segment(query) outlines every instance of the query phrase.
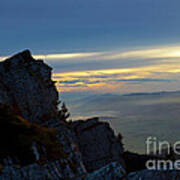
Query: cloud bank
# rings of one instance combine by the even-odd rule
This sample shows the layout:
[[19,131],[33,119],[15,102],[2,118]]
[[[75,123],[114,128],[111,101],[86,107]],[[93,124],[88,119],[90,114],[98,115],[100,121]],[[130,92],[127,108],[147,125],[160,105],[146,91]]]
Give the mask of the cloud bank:
[[[58,90],[63,91],[93,91],[112,92],[110,91],[118,92],[123,91],[127,92],[132,90],[133,91],[150,91],[163,90],[174,88],[171,90],[180,89],[180,83],[176,83],[180,78],[180,46],[158,46],[160,47],[138,48],[129,50],[96,52],[87,52],[67,53],[63,53],[34,55],[34,58],[39,59],[43,59],[54,68],[53,79],[58,82],[56,83]],[[6,58],[8,57],[0,57],[0,61]]]

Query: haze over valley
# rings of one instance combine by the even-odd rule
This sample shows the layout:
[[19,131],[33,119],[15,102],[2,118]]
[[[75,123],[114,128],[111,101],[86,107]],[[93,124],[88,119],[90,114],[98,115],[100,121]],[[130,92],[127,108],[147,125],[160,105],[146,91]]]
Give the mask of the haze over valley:
[[124,138],[125,149],[131,149],[134,151],[144,153],[146,149],[145,141],[148,136],[152,136],[157,137],[161,140],[166,140],[171,142],[178,141],[180,136],[179,127],[180,129],[180,91],[175,92],[166,92],[144,93],[118,94],[103,94],[95,95],[75,94],[78,96],[71,96],[71,93],[62,93],[61,96],[62,100],[66,102],[67,105],[70,110],[72,119],[83,119],[96,116],[101,118],[101,120],[109,122],[116,133],[121,133]]

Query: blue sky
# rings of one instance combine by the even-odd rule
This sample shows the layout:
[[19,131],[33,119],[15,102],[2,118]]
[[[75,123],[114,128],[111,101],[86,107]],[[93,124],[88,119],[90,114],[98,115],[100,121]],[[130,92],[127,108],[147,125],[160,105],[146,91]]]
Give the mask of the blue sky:
[[[179,73],[177,70],[180,66],[179,62],[180,42],[180,13],[179,9],[180,5],[180,0],[110,0],[59,0],[48,1],[46,0],[32,0],[28,2],[23,0],[2,0],[0,3],[0,56],[8,56],[27,48],[31,50],[34,55],[42,57],[48,63],[53,66],[55,73],[78,72],[85,72],[90,71],[89,79],[86,81],[78,76],[73,78],[68,74],[69,77],[63,75],[64,81],[71,82],[69,86],[73,86],[72,82],[75,82],[74,89],[68,88],[71,90],[83,90],[91,89],[92,81],[96,82],[95,89],[101,89],[99,85],[105,82],[104,78],[99,84],[99,79],[92,79],[92,76],[97,75],[96,70],[100,70],[99,76],[106,76],[109,69],[135,68],[137,72],[122,76],[126,79],[132,78],[131,83],[128,83],[119,76],[119,71],[116,71],[116,77],[114,83],[112,89],[112,77],[115,77],[114,73],[109,76],[110,80],[106,82],[107,87],[107,91],[118,91],[128,92],[128,88],[134,91],[141,91],[176,90],[180,88],[177,84],[179,77]],[[56,58],[47,58],[49,54],[77,54],[76,56],[56,56]],[[144,71],[142,71],[142,66],[150,72],[146,76]],[[158,56],[154,49],[160,50]],[[133,52],[139,50],[142,55]],[[172,67],[169,69],[164,67],[168,65]],[[67,82],[63,87],[67,90]],[[162,80],[162,84],[155,80]],[[129,53],[125,56],[121,53]],[[120,87],[116,87],[118,81]],[[151,58],[147,55],[152,53]],[[153,67],[153,72],[149,67]],[[153,49],[153,52],[147,51]],[[63,79],[58,79],[58,81],[62,81]],[[120,58],[117,54],[121,54]],[[155,69],[154,66],[159,66]],[[81,89],[81,86],[86,86]],[[91,84],[84,84],[87,82]]]
[[32,0],[28,2],[23,0],[16,0],[12,1],[8,0],[2,0],[0,3],[0,22],[1,26],[0,30],[1,40],[0,49],[2,55],[8,55],[11,53],[27,48],[32,49],[34,53],[62,52],[79,51],[89,51],[109,49],[132,46],[139,45],[146,45],[170,43],[179,43],[180,38],[179,37],[180,25],[179,21],[180,15],[179,8],[180,2],[177,0],[132,0],[86,0],[88,1],[80,0],[52,0],[54,1],[40,0],[36,1]]

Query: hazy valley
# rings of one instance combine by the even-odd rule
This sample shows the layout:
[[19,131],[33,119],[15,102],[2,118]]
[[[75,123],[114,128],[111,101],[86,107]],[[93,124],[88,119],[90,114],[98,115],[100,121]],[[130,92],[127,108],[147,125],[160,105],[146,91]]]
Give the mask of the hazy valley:
[[180,132],[178,130],[180,127],[180,116],[179,118],[180,110],[180,91],[175,92],[168,92],[146,93],[138,93],[122,95],[114,94],[90,95],[80,94],[72,95],[68,93],[61,94],[62,99],[66,102],[70,110],[73,119],[81,119],[94,116],[98,116],[102,120],[110,122],[111,126],[112,126],[116,133],[121,132],[124,137],[125,148],[140,152],[145,152],[145,139],[149,136],[154,136],[159,137],[159,140],[167,140],[171,142],[178,141],[180,136]]

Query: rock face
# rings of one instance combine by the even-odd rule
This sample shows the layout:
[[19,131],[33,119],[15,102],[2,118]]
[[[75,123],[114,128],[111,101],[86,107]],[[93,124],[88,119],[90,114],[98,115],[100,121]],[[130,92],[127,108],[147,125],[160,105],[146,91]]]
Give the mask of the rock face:
[[86,176],[85,180],[179,180],[180,178],[180,171],[173,171],[175,170],[167,171],[156,171],[146,170],[130,173],[128,176],[125,172],[122,167],[116,163],[111,163],[98,170],[91,173]]
[[93,172],[87,175],[88,176],[84,179],[87,180],[123,180],[124,177],[125,179],[126,173],[123,168],[122,166],[115,162],[114,162],[112,163],[111,163],[105,166],[100,169]]
[[[76,148],[76,146],[73,142],[66,127],[62,127],[61,132],[57,132],[56,138],[51,138],[52,142],[49,142],[49,138],[47,134],[43,137],[42,135],[40,136],[35,135],[36,139],[34,139],[32,134],[33,142],[28,142],[32,139],[26,137],[29,135],[23,133],[19,134],[14,140],[15,142],[9,151],[11,152],[3,152],[3,147],[0,151],[0,164],[1,170],[0,179],[19,179],[45,179],[46,176],[50,179],[72,179],[80,176],[86,173],[86,169],[85,169],[81,159],[81,156],[79,152]],[[43,132],[39,132],[41,133],[45,133],[52,129],[47,129]],[[16,151],[18,150],[26,154],[20,154]],[[10,143],[12,138],[5,139],[10,141]],[[44,144],[44,140],[48,142],[47,144]],[[2,153],[5,154],[3,159],[2,157]],[[31,130],[34,127],[30,127]],[[34,133],[37,130],[33,130]],[[28,131],[28,134],[32,132]],[[52,136],[54,134],[49,134]],[[54,129],[51,130],[54,132]],[[23,129],[25,128],[21,126]],[[11,135],[9,131],[10,137]],[[11,150],[12,148],[12,154]]]
[[123,166],[124,168],[124,162],[122,158],[123,151],[123,146],[121,141],[115,136],[114,132],[110,127],[108,123],[102,122],[99,121],[98,118],[93,118],[85,121],[77,121],[72,123],[71,126],[73,129],[75,133],[76,139],[77,144],[79,145],[79,149],[82,155],[82,158],[87,171],[91,172],[100,168],[112,162],[120,162]]
[[[17,175],[20,179],[27,178],[29,174],[36,174],[37,178],[41,174],[42,178],[50,176],[53,179],[59,178],[65,179],[79,177],[86,173],[86,169],[91,172],[100,168],[112,162],[116,161],[123,164],[121,156],[123,152],[123,148],[121,143],[114,134],[114,133],[107,123],[100,122],[96,119],[87,120],[86,122],[82,121],[72,123],[70,126],[65,122],[58,118],[58,110],[57,106],[58,102],[58,93],[55,87],[54,83],[51,79],[51,68],[45,64],[44,64],[42,60],[36,60],[31,56],[30,52],[27,50],[0,63],[0,104],[6,104],[11,107],[13,112],[32,123],[37,123],[40,125],[45,125],[50,128],[55,128],[59,132],[57,136],[61,147],[61,150],[67,157],[60,157],[54,161],[47,163],[47,157],[43,157],[46,159],[42,164],[38,164],[42,156],[42,150],[47,149],[44,147],[40,147],[36,141],[31,144],[34,155],[31,156],[36,160],[31,164],[27,164],[19,169],[15,167],[23,166],[14,161],[14,157],[6,157],[0,162],[3,166],[2,177],[8,176],[16,178]],[[106,168],[100,171],[103,172]],[[45,171],[42,174],[41,170]],[[22,174],[27,174],[23,176]]]
[[[33,174],[32,180],[41,175],[42,179],[47,176],[51,176],[51,179],[67,179],[74,178],[83,174],[86,173],[84,166],[81,159],[81,155],[76,146],[77,146],[73,141],[71,130],[66,126],[68,125],[57,118],[58,111],[57,107],[58,97],[58,93],[51,78],[51,68],[45,64],[40,60],[33,59],[29,51],[24,51],[0,63],[0,104],[8,105],[14,113],[15,119],[11,123],[11,118],[9,118],[10,123],[6,123],[7,118],[3,118],[4,116],[0,114],[1,119],[5,120],[2,125],[10,129],[15,127],[20,129],[23,133],[14,140],[17,141],[17,147],[23,145],[21,139],[25,137],[25,141],[24,147],[31,146],[30,150],[25,150],[28,152],[33,152],[33,164],[28,164],[27,161],[25,166],[20,163],[20,159],[11,155],[0,160],[0,163],[3,168],[3,173],[0,179],[6,179],[7,175],[11,179],[32,179],[28,178]],[[50,137],[46,132],[53,130],[49,129],[45,130],[44,137],[40,136],[34,137],[35,136],[32,132],[37,132],[37,128],[42,129],[38,126],[46,124],[50,128],[57,128],[53,131],[58,131],[57,136],[59,148],[65,155],[63,158],[60,154],[57,154],[55,160],[49,160],[46,155],[48,155],[47,150],[50,152],[55,151],[51,148],[58,147],[52,145],[50,149],[46,148],[43,143]],[[12,131],[8,131],[11,135],[7,137],[12,140],[13,136]],[[32,138],[26,138],[30,136],[26,133],[32,133]],[[36,123],[40,125],[29,124],[26,120],[27,120],[31,123]],[[45,144],[52,144],[52,142],[48,142]],[[23,168],[14,168],[19,166]],[[39,163],[43,165],[38,165]]]
[[42,165],[34,164],[20,168],[17,166],[5,166],[1,173],[0,180],[13,180],[11,179],[18,180],[50,180],[48,179],[56,180],[60,180],[71,179],[75,178],[72,172],[72,176],[70,176],[71,172],[71,170],[70,169],[66,169],[66,172],[68,172],[68,176],[66,173],[66,175],[61,173],[62,169],[62,165],[61,167],[58,161],[54,161],[56,162],[50,162],[46,164]]
[[51,69],[48,65],[44,64],[42,60],[37,60],[33,59],[33,58],[28,50],[25,51],[14,56],[0,63],[0,103],[4,103],[12,105],[17,112],[24,118],[32,122],[38,122],[40,123],[45,121],[49,118],[53,116],[57,113],[57,109],[58,93],[51,78]]

